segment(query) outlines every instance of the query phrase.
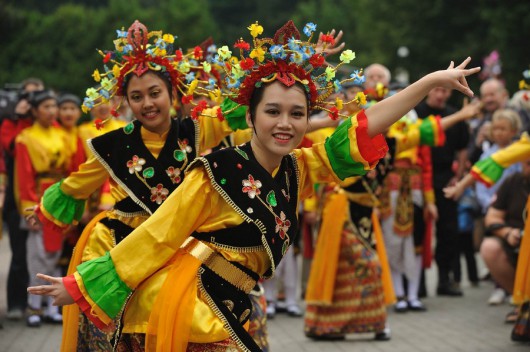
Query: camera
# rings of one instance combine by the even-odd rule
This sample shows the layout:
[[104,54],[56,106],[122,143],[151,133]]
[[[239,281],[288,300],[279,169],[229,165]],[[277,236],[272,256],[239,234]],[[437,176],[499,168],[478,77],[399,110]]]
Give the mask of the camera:
[[0,90],[0,120],[7,118],[13,118],[15,112],[15,108],[19,100],[19,92],[17,91]]
[[19,84],[5,84],[4,89],[0,89],[0,121],[6,118],[11,119],[16,119],[17,115],[15,114],[15,110],[17,105],[20,100],[24,99],[28,99],[29,93],[22,90]]

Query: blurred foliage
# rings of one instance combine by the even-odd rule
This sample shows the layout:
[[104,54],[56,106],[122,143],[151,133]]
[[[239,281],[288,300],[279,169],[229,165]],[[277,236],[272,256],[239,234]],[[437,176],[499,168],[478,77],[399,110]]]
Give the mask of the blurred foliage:
[[[251,40],[246,27],[257,20],[265,28],[265,36],[273,36],[275,30],[292,18],[300,29],[308,22],[317,23],[317,31],[344,30],[343,42],[358,54],[354,65],[365,66],[376,61],[387,66],[394,72],[397,68],[408,71],[412,82],[431,70],[446,68],[451,59],[459,62],[469,55],[473,58],[472,66],[482,65],[482,59],[495,49],[499,51],[503,67],[503,76],[511,93],[515,91],[522,72],[530,63],[530,46],[524,41],[530,30],[530,2],[514,0],[497,1],[489,0],[433,0],[429,1],[397,0],[391,2],[363,0],[310,0],[269,0],[265,1],[207,0],[83,0],[71,1],[57,0],[4,0],[0,6],[0,43],[2,50],[0,57],[0,84],[18,82],[29,76],[40,77],[51,87],[61,91],[69,91],[83,96],[85,88],[93,84],[91,74],[94,69],[103,67],[95,48],[110,49],[117,29],[126,28],[137,18],[151,30],[164,30],[178,36],[176,44],[185,50],[194,46],[211,36],[218,45],[231,45],[240,37]],[[397,56],[397,49],[402,46],[408,47],[409,55],[405,58]],[[472,87],[477,92],[480,81],[476,76],[469,80]]]

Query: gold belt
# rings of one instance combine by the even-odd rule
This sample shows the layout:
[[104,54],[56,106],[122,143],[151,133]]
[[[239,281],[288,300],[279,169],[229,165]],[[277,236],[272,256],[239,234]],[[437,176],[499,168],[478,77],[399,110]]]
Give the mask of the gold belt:
[[222,256],[202,242],[190,236],[181,247],[183,249],[197,259],[223,279],[244,292],[249,294],[256,285],[256,281],[249,275],[231,263]]

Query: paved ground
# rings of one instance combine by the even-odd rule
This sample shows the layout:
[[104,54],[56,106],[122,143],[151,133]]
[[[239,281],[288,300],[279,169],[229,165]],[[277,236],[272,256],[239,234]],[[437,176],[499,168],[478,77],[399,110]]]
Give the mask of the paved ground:
[[[399,315],[389,312],[389,320],[392,328],[393,340],[386,342],[377,342],[372,340],[373,336],[369,334],[349,337],[345,342],[312,342],[303,336],[303,319],[295,318],[279,315],[269,323],[269,331],[271,350],[275,352],[281,351],[296,352],[308,351],[323,352],[339,351],[378,352],[389,351],[393,352],[478,351],[490,352],[497,351],[515,352],[530,351],[530,345],[523,345],[512,343],[509,338],[511,326],[503,323],[503,318],[510,308],[507,304],[495,307],[488,306],[486,302],[492,288],[491,283],[483,282],[477,289],[464,284],[465,297],[459,298],[438,297],[434,295],[435,269],[430,269],[427,274],[428,289],[430,296],[424,301],[430,310],[425,313],[408,313]],[[0,318],[4,327],[0,331],[0,352],[50,352],[59,350],[61,334],[61,327],[53,326],[44,326],[38,329],[27,329],[23,321],[17,322],[2,320],[5,315],[6,305],[5,282],[10,255],[6,236],[0,242]]]

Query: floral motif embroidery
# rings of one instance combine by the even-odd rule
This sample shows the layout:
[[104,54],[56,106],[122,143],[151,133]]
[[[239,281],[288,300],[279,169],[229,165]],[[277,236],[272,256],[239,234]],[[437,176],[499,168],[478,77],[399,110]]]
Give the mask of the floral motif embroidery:
[[180,178],[181,173],[181,169],[170,166],[166,171],[167,174],[170,178],[174,184],[180,183],[181,181],[181,176]]
[[253,199],[262,192],[258,189],[262,187],[262,182],[258,180],[254,180],[253,176],[249,174],[248,179],[249,180],[243,180],[242,182],[243,186],[242,190],[244,193],[248,193],[249,198]]
[[291,224],[290,220],[286,219],[286,216],[282,210],[280,213],[280,217],[276,216],[275,218],[276,224],[275,232],[278,233],[279,231],[279,235],[281,239],[284,239],[286,235],[289,228],[290,228]]
[[182,140],[178,140],[178,144],[180,149],[181,150],[177,149],[174,151],[174,158],[178,161],[183,161],[183,160],[187,159],[187,154],[192,153],[193,149],[192,148],[189,144],[189,142],[186,138]]
[[132,174],[136,172],[140,172],[142,169],[142,164],[143,166],[146,162],[145,159],[141,158],[140,158],[136,155],[135,154],[132,158],[132,160],[130,160],[127,162],[127,166],[129,169],[129,173]]
[[167,197],[169,193],[168,189],[164,188],[163,184],[159,183],[156,187],[152,187],[151,190],[151,201],[156,203],[160,205]]

